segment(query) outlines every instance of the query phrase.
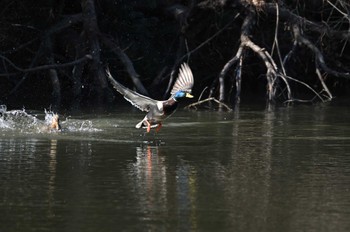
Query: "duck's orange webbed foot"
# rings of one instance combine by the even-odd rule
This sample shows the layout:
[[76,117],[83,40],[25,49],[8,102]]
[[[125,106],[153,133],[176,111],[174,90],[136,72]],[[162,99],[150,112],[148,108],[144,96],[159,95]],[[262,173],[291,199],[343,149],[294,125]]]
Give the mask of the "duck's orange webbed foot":
[[147,133],[149,133],[151,129],[151,125],[146,119],[145,121],[147,125]]
[[158,133],[162,127],[162,123],[159,123],[156,129],[157,134]]

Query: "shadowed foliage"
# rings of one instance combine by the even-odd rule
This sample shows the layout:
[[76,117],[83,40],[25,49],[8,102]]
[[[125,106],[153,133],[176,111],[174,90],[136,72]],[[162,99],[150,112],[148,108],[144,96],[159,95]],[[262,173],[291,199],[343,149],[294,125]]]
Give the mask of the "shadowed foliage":
[[105,71],[107,64],[118,81],[142,94],[158,99],[168,98],[173,83],[178,75],[177,70],[182,62],[188,62],[195,76],[195,84],[193,92],[197,100],[214,99],[232,106],[238,106],[241,101],[245,102],[265,99],[270,103],[286,103],[303,102],[307,103],[331,101],[336,95],[339,99],[349,93],[349,48],[350,4],[346,0],[278,1],[256,0],[203,0],[199,1],[153,0],[132,1],[120,0],[53,0],[49,1],[39,0],[2,0],[0,4],[0,103],[12,107],[42,108],[51,105],[53,109],[79,109],[83,107],[104,107],[119,98],[107,81]]

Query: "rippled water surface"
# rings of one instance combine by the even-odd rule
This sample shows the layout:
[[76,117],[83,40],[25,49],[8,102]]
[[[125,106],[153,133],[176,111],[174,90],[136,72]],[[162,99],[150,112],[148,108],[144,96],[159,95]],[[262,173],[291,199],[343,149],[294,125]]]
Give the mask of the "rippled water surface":
[[129,108],[107,114],[68,116],[61,116],[63,131],[59,133],[37,131],[32,121],[22,122],[18,127],[8,123],[6,118],[0,118],[0,231],[298,231],[350,231],[350,132],[349,109],[345,107],[325,106],[299,106],[288,108],[280,108],[270,111],[259,109],[247,108],[231,113],[179,111],[165,123],[160,133],[146,133],[133,127],[144,115]]

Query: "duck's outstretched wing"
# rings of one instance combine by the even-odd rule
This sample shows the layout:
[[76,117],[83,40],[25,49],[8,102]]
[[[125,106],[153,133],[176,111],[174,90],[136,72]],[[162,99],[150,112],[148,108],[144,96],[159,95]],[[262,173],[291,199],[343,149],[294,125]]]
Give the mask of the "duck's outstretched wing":
[[148,111],[150,110],[150,106],[155,105],[156,105],[158,101],[145,96],[138,93],[129,89],[118,82],[114,79],[110,73],[109,69],[107,67],[106,72],[107,76],[110,82],[117,91],[123,95],[125,99],[131,103],[134,106],[143,111],[149,112]]
[[179,75],[171,91],[171,95],[175,94],[176,92],[181,90],[182,91],[186,92],[191,93],[192,88],[194,83],[194,80],[192,72],[190,68],[187,63],[183,63],[180,68],[179,73]]

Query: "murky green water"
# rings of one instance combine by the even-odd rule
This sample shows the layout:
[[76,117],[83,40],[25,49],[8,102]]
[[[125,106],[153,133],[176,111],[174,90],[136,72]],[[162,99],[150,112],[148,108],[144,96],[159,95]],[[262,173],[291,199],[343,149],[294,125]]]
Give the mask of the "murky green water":
[[0,131],[0,231],[196,231],[350,231],[350,110],[344,107],[301,106],[289,108],[280,108],[270,112],[248,108],[232,113],[181,111],[165,122],[160,134],[145,134],[133,127],[144,115],[129,108],[111,114],[75,116],[62,121],[62,126],[68,129],[61,133],[39,133],[31,128],[13,129],[3,126]]

